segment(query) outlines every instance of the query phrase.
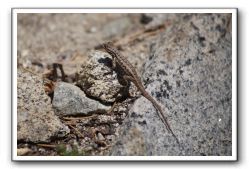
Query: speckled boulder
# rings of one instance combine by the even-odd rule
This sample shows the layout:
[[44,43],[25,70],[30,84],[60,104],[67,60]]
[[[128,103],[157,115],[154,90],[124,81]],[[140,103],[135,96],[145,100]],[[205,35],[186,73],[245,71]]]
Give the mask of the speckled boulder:
[[181,22],[177,22],[169,27],[164,33],[159,36],[156,42],[152,43],[150,58],[146,63],[144,73],[142,77],[146,80],[147,85],[146,90],[154,96],[163,107],[172,129],[180,141],[180,145],[178,145],[172,135],[168,132],[158,116],[155,109],[146,99],[142,97],[138,99],[130,110],[129,115],[120,131],[120,137],[110,153],[112,155],[177,155],[200,156],[204,155],[215,156],[227,156],[232,155],[232,67],[232,57],[231,14],[178,14]]
[[69,133],[69,128],[61,123],[59,119],[54,113],[52,107],[50,98],[46,94],[43,87],[43,80],[39,77],[32,74],[27,71],[23,71],[22,69],[18,69],[17,78],[17,139],[20,140],[30,142],[49,142],[52,137],[62,137]]
[[99,51],[92,51],[89,55],[89,59],[85,64],[81,66],[81,68],[78,73],[79,75],[76,84],[88,95],[95,98],[107,103],[110,102],[114,102],[119,92],[122,87],[119,83],[118,81],[116,72],[111,69],[112,63],[112,59],[110,55],[106,53]]

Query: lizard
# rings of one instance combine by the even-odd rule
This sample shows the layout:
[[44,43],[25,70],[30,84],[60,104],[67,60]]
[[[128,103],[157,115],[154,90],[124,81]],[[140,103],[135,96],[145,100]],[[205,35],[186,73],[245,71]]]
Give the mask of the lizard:
[[112,57],[113,61],[113,68],[116,68],[118,65],[119,70],[124,81],[127,85],[131,82],[134,84],[144,97],[150,101],[157,110],[158,115],[164,124],[166,128],[172,135],[176,140],[179,145],[180,145],[178,138],[176,136],[170,126],[168,122],[167,118],[163,113],[162,107],[158,104],[156,100],[146,91],[138,74],[133,66],[118,50],[118,49],[113,46],[111,42],[109,42],[102,44],[102,45],[106,52],[110,54]]

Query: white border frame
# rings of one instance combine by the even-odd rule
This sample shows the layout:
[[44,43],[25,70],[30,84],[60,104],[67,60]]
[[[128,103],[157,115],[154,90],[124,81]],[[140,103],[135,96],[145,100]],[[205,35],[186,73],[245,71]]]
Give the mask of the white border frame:
[[[12,11],[12,77],[12,160],[15,161],[81,161],[237,161],[237,122],[237,8],[217,9],[164,9],[160,8],[156,9],[144,8],[132,8],[128,9],[122,8],[111,8],[107,9],[101,8],[88,8],[80,9],[76,8],[66,9],[61,9],[57,8],[53,9],[44,9],[40,8],[34,9],[23,8],[21,9],[13,8]],[[231,13],[232,15],[232,156],[17,156],[17,90],[17,13]]]

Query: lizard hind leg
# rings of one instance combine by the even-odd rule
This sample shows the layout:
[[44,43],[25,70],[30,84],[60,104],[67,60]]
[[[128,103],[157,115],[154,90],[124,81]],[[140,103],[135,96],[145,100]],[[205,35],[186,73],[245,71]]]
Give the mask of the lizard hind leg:
[[122,86],[118,92],[118,94],[122,95],[118,97],[117,97],[116,101],[118,101],[118,102],[126,100],[128,98],[134,98],[130,93],[129,91],[131,83],[131,81],[127,79],[127,76],[125,75],[123,76],[119,76],[119,82]]
[[134,97],[130,94],[129,89],[131,85],[131,81],[134,79],[132,77],[125,75],[123,77],[123,86],[124,84],[123,90],[123,94],[128,97],[131,98],[132,98]]

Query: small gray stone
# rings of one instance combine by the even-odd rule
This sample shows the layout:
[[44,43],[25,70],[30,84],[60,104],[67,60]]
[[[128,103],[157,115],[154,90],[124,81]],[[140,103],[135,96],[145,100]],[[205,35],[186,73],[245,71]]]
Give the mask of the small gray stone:
[[104,136],[100,133],[97,134],[98,140],[102,141],[105,140]]
[[106,110],[110,108],[92,99],[89,99],[81,89],[71,84],[63,82],[58,82],[56,85],[54,92],[53,103],[53,107],[55,110],[56,114],[61,116],[70,115],[77,115],[82,114],[86,115],[94,111],[101,110]]
[[17,139],[29,142],[49,142],[52,137],[63,137],[69,133],[69,128],[61,123],[59,119],[54,113],[52,107],[50,98],[46,94],[43,87],[43,82],[41,78],[21,69],[18,69],[17,86],[17,99],[18,97],[17,106]]
[[173,22],[177,20],[179,20],[179,13],[178,15],[173,13],[169,14],[161,13],[148,13],[141,15],[141,20],[139,21],[148,20],[150,21],[146,23],[143,23],[147,29],[151,29],[155,28],[160,25],[164,24],[168,22]]

